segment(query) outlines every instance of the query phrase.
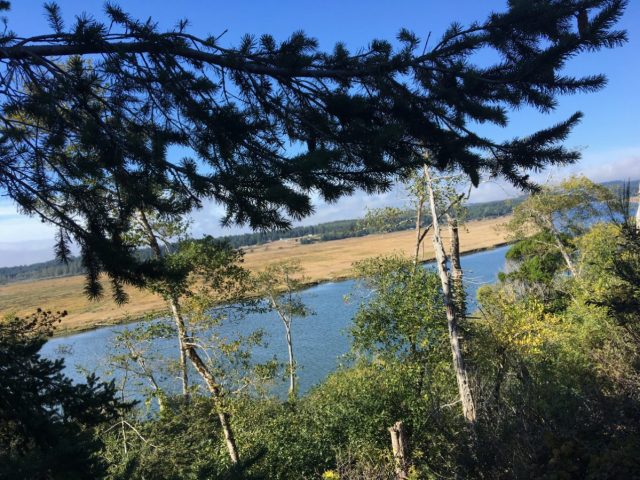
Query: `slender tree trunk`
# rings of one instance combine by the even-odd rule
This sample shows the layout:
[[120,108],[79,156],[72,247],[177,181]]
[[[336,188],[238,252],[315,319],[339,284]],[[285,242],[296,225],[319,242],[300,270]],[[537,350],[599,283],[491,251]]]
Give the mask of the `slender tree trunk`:
[[464,418],[471,426],[475,425],[476,419],[476,412],[460,344],[459,337],[458,318],[451,289],[451,280],[446,261],[446,257],[440,228],[432,182],[427,166],[424,166],[424,173],[427,180],[427,188],[432,218],[433,238],[433,243],[436,256],[436,263],[441,282],[447,318],[450,344],[454,366]]
[[143,355],[139,352],[135,350],[133,344],[127,342],[127,347],[130,353],[129,357],[130,356],[139,366],[149,382],[155,393],[155,395],[158,405],[159,411],[163,411],[165,407],[163,398],[164,398],[162,390],[156,380],[151,369],[148,368]]
[[230,417],[228,413],[224,411],[223,398],[223,393],[221,388],[192,344],[191,340],[187,335],[184,320],[181,314],[179,304],[176,299],[170,297],[169,304],[178,329],[178,333],[181,344],[185,346],[186,354],[195,369],[203,379],[214,400],[225,439],[226,446],[231,460],[234,464],[239,461],[239,457],[235,440],[230,422]]
[[[296,387],[297,379],[295,365],[295,359],[293,349],[292,333],[291,329],[292,323],[292,317],[287,315],[278,303],[275,295],[270,295],[270,300],[272,307],[277,313],[283,323],[285,330],[287,344],[289,363],[289,378],[290,382],[288,394],[290,400],[296,398]],[[288,283],[288,275],[286,277],[287,286],[289,290],[289,304],[291,304],[291,289]]]
[[463,271],[461,266],[460,253],[459,228],[458,219],[449,214],[448,221],[450,236],[450,245],[451,267],[452,281],[453,297],[455,301],[457,313],[460,320],[465,316],[466,312],[465,295],[463,281]]
[[[182,388],[182,392],[185,399],[189,398],[189,392],[188,388],[189,384],[188,378],[187,357],[186,348],[184,342],[181,340],[186,336],[180,336],[179,334],[178,338],[180,358],[179,356]],[[140,218],[149,242],[149,244],[156,258],[162,258],[162,252],[154,232],[143,210],[140,210]],[[174,299],[174,304],[178,304],[177,299]],[[184,330],[184,322],[182,322],[183,328]]]
[[544,221],[549,229],[556,243],[556,245],[562,256],[567,266],[573,277],[577,277],[577,272],[572,260],[563,243],[559,233],[554,224],[552,219],[548,218],[544,218]]
[[555,227],[552,227],[552,233],[556,242],[556,244],[567,266],[573,277],[577,277],[577,272],[573,263],[564,245],[560,236]]
[[420,245],[422,241],[421,230],[423,203],[424,205],[424,197],[421,196],[418,201],[417,207],[416,218],[416,224],[415,228],[416,234],[416,241],[415,250],[414,263],[417,265],[419,261]]
[[[214,400],[225,439],[226,446],[232,463],[235,464],[239,461],[239,457],[235,440],[231,426],[229,414],[224,411],[223,401],[223,393],[221,388],[194,347],[187,333],[186,326],[181,311],[179,301],[175,295],[171,295],[167,300],[178,331],[178,338],[181,355],[182,367],[183,393],[188,396],[188,382],[186,362],[187,357],[195,369],[203,379]],[[162,255],[157,239],[143,211],[141,211],[141,219],[154,253],[158,258]]]
[[296,397],[296,376],[294,359],[292,339],[291,330],[291,325],[285,324],[286,332],[286,336],[288,349],[289,363],[289,377],[290,381],[289,392],[289,398],[292,399]]

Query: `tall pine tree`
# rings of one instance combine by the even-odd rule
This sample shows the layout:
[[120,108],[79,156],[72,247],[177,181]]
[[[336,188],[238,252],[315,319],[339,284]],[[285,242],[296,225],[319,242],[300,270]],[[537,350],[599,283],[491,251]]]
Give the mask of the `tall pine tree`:
[[[282,228],[312,212],[311,192],[331,202],[358,189],[371,192],[388,190],[394,179],[421,165],[425,148],[432,154],[434,168],[462,170],[477,184],[481,174],[500,176],[521,187],[530,188],[529,170],[575,162],[579,154],[560,145],[581,116],[578,112],[557,125],[514,140],[500,141],[482,135],[473,129],[481,122],[507,127],[510,110],[530,105],[545,114],[555,108],[559,95],[597,90],[606,83],[602,74],[574,78],[561,73],[567,61],[574,56],[623,44],[627,34],[614,28],[625,8],[626,0],[510,0],[505,11],[466,26],[455,23],[438,40],[425,43],[410,31],[400,30],[395,47],[390,41],[374,40],[363,50],[353,54],[339,42],[331,52],[320,51],[316,40],[299,31],[280,43],[271,36],[246,36],[237,47],[222,46],[220,38],[194,36],[185,21],[165,32],[152,21],[139,21],[111,3],[105,6],[105,22],[83,15],[66,27],[57,4],[46,4],[51,31],[27,38],[7,29],[0,39],[0,191],[16,201],[22,211],[59,226],[58,256],[65,259],[71,238],[79,244],[90,279],[88,294],[100,295],[95,281],[101,271],[112,277],[117,295],[122,281],[140,284],[154,271],[149,264],[136,259],[124,237],[135,211],[180,214],[200,206],[203,199],[212,199],[226,207],[226,223],[247,224],[255,229]],[[492,51],[497,61],[490,65],[476,63],[476,51]],[[102,203],[107,188],[114,202]],[[184,151],[184,158],[166,153]]]

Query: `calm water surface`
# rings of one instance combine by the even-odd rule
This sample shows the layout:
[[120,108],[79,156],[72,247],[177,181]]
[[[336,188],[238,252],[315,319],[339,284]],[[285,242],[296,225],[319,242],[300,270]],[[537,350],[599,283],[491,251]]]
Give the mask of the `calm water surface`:
[[[355,294],[358,290],[356,281],[351,280],[323,283],[300,292],[301,298],[315,314],[303,319],[295,319],[292,327],[295,355],[299,366],[300,390],[304,392],[321,381],[339,365],[342,356],[348,352],[350,344],[348,330],[362,297]],[[83,382],[87,372],[94,372],[105,380],[114,376],[108,365],[109,356],[113,351],[113,340],[118,333],[126,329],[135,328],[135,324],[107,327],[50,340],[42,349],[42,354],[50,358],[65,357],[66,373],[77,382]],[[274,313],[262,314],[248,314],[239,322],[229,322],[221,327],[222,333],[231,337],[238,334],[246,334],[260,327],[266,331],[268,344],[266,348],[258,348],[253,351],[253,358],[258,362],[276,357],[281,362],[287,361],[283,324]],[[480,285],[496,282],[497,274],[504,268],[507,246],[463,256],[462,260],[470,308],[474,307],[476,292]],[[154,341],[156,353],[177,358],[177,344],[175,339]],[[177,386],[177,382],[171,378],[163,379],[165,385]],[[351,295],[350,301],[345,301],[346,295]]]

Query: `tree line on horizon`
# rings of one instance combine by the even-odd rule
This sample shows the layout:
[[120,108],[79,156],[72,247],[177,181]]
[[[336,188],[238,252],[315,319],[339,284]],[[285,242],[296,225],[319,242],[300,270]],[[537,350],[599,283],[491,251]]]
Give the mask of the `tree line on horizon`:
[[[292,227],[286,230],[280,230],[246,233],[219,237],[217,238],[235,248],[256,246],[283,239],[300,238],[300,243],[304,244],[329,241],[362,236],[381,232],[380,228],[372,225],[368,225],[360,219],[346,219],[313,225]],[[0,285],[23,281],[81,275],[86,273],[80,258],[72,257],[66,262],[55,260],[11,267],[0,267]],[[523,201],[524,197],[468,204],[466,208],[466,220],[478,220],[502,216],[510,214],[515,206]],[[407,230],[414,228],[415,211],[410,209],[401,212],[382,228],[386,232]],[[615,190],[622,188],[624,181],[608,181],[601,184]],[[150,257],[150,252],[141,249],[137,255]],[[630,184],[633,190],[638,185],[639,181],[632,181]],[[426,224],[429,218],[427,215],[422,221]]]
[[[293,227],[289,229],[261,232],[254,232],[218,237],[217,239],[226,243],[235,248],[256,246],[283,239],[300,238],[301,243],[321,242],[362,236],[377,232],[376,228],[364,226],[360,219],[349,219],[322,223],[315,225]],[[72,257],[66,263],[56,260],[12,267],[0,267],[0,284],[4,284],[28,280],[51,278],[84,274],[85,270],[80,258]],[[520,198],[514,199],[477,203],[468,205],[468,220],[474,220],[498,217],[510,213],[515,205],[523,200]],[[413,228],[414,215],[411,211],[407,211],[397,218],[393,225],[387,225],[385,231],[399,231]],[[150,254],[142,248],[138,254],[142,256]],[[305,239],[308,235],[312,238]]]

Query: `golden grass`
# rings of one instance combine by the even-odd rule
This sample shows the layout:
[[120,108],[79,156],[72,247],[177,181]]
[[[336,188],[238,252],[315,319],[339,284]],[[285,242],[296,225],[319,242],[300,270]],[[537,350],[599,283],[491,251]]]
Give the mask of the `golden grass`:
[[[24,314],[33,312],[38,307],[49,310],[67,310],[69,314],[57,329],[59,333],[88,329],[107,324],[114,324],[165,310],[161,297],[133,288],[127,289],[131,300],[120,308],[106,295],[104,299],[90,302],[83,294],[83,276],[75,276],[62,278],[15,283],[0,287],[0,315],[11,313]],[[245,266],[254,271],[259,271],[269,263],[287,259],[299,259],[310,282],[316,282],[349,278],[353,262],[369,257],[397,252],[412,255],[416,234],[412,231],[398,232],[303,245],[296,239],[282,240],[246,249]],[[493,247],[506,242],[506,232],[498,227],[507,221],[508,217],[469,222],[460,234],[462,252],[466,252]],[[433,259],[433,249],[428,237],[425,241],[423,260]]]

